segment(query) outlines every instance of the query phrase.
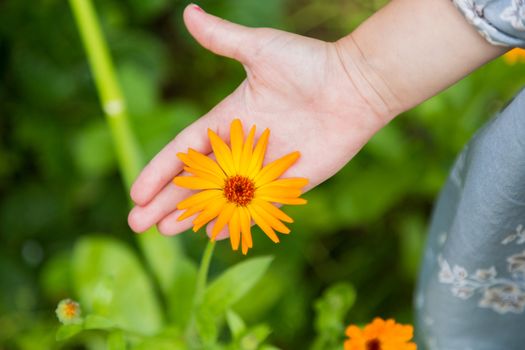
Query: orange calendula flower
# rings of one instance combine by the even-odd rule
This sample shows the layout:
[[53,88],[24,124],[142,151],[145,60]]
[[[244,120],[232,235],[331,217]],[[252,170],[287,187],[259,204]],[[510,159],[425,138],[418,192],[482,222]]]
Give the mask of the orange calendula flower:
[[177,204],[177,209],[186,211],[177,219],[181,221],[198,213],[193,222],[195,232],[214,219],[217,219],[212,230],[212,241],[216,238],[219,232],[228,226],[232,248],[237,251],[240,244],[244,255],[252,246],[251,223],[252,219],[271,240],[277,243],[279,239],[275,231],[285,234],[291,232],[282,222],[293,223],[292,219],[272,203],[299,205],[307,203],[305,199],[299,198],[303,188],[309,181],[304,178],[279,178],[300,156],[300,152],[293,152],[262,167],[270,134],[269,129],[265,129],[254,148],[255,126],[251,128],[245,139],[243,127],[239,118],[231,122],[229,146],[214,132],[208,128],[208,134],[216,161],[190,148],[187,153],[176,154],[185,164],[184,170],[193,176],[176,176],[173,181],[177,186],[200,191]]
[[525,63],[525,49],[518,48],[514,48],[502,56],[507,64],[509,64],[513,65],[519,62]]
[[397,324],[394,320],[390,319],[386,321],[380,318],[376,318],[373,322],[367,325],[362,329],[354,325],[350,325],[346,330],[346,335],[350,338],[344,342],[344,350],[416,350],[416,344],[410,341],[413,336],[413,326],[407,325]]

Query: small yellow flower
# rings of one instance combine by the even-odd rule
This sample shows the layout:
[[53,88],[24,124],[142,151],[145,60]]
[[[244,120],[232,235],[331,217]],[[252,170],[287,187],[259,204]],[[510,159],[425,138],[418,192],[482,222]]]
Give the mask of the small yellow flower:
[[503,55],[503,58],[507,64],[513,65],[519,62],[524,63],[525,63],[525,49],[518,48],[514,48]]
[[195,232],[217,217],[217,219],[212,231],[212,241],[224,227],[228,226],[232,248],[236,251],[241,244],[243,255],[252,247],[251,224],[252,219],[271,240],[277,243],[279,239],[275,231],[285,234],[291,232],[282,222],[292,223],[293,219],[271,203],[298,205],[307,203],[300,196],[303,188],[309,181],[304,178],[279,178],[300,156],[300,152],[293,152],[263,167],[263,163],[270,134],[269,129],[265,129],[254,148],[254,140],[256,128],[252,126],[246,138],[244,136],[242,122],[236,118],[230,125],[230,147],[214,132],[208,128],[208,134],[216,161],[190,148],[187,153],[176,154],[185,164],[184,170],[193,176],[176,176],[173,181],[177,186],[200,191],[177,204],[177,209],[186,211],[177,219],[181,221],[198,213],[192,224]]
[[390,319],[386,321],[380,318],[375,318],[373,322],[365,326],[363,330],[354,325],[350,325],[346,330],[346,335],[350,338],[344,342],[344,350],[416,350],[416,344],[410,341],[413,336],[413,327],[410,325],[405,325],[397,324],[394,320]]
[[58,318],[61,323],[67,325],[74,324],[78,324],[82,323],[82,321],[80,305],[76,302],[70,299],[65,299],[60,301],[56,309],[56,314]]

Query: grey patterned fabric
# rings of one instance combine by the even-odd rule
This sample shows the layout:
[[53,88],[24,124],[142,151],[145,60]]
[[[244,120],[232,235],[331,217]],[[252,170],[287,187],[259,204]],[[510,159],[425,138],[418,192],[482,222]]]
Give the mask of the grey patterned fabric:
[[415,300],[417,318],[416,335],[419,350],[525,350],[525,91],[521,91],[504,110],[477,133],[457,159],[435,207]]
[[479,32],[491,43],[497,45],[523,47],[525,48],[525,0],[453,0],[454,4],[460,9],[470,23],[474,25]]
[[[416,339],[419,350],[525,350],[525,91],[522,91],[500,114],[479,131],[459,156],[441,193],[434,211],[415,298],[416,318]],[[525,47],[525,0],[452,0],[464,15],[489,42],[497,45]]]

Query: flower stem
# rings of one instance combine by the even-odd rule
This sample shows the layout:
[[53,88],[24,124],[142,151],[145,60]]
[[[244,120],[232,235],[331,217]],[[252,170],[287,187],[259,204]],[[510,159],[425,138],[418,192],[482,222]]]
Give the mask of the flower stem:
[[185,334],[186,339],[191,348],[198,348],[199,346],[198,334],[196,321],[199,309],[203,301],[207,283],[207,279],[209,268],[215,245],[215,242],[210,240],[207,245],[203,254],[197,275],[196,285],[195,290],[191,314],[187,326]]
[[215,245],[214,241],[210,240],[207,245],[203,254],[197,276],[196,288],[195,292],[194,301],[194,306],[198,306],[202,303],[207,282],[207,278],[210,264]]
[[[120,171],[126,189],[129,190],[134,180],[138,175],[145,163],[140,147],[129,121],[126,102],[120,88],[110,54],[95,11],[91,0],[69,0],[70,5],[85,49],[103,110],[111,133]],[[158,270],[159,259],[155,258],[160,241],[164,239],[154,227],[145,233],[136,236],[139,246],[149,265],[151,271]],[[153,274],[157,279],[156,289],[158,291],[163,282],[158,275]]]
[[142,154],[137,141],[129,124],[126,103],[117,80],[114,67],[94,9],[91,0],[69,0],[74,16],[90,65],[101,102],[115,145],[116,154],[126,187],[129,189],[133,181],[140,171],[144,163]]

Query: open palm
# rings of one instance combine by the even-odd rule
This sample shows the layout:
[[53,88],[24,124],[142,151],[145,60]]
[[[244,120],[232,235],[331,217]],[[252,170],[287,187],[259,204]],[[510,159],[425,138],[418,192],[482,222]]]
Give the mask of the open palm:
[[240,118],[246,128],[256,124],[259,135],[267,127],[271,132],[265,163],[270,162],[286,154],[297,150],[301,152],[301,159],[284,175],[309,178],[308,189],[314,187],[334,174],[355,155],[364,144],[384,123],[358,89],[363,83],[358,74],[352,74],[343,63],[337,44],[326,42],[267,28],[248,28],[228,22],[206,13],[191,4],[185,11],[184,20],[191,34],[205,47],[217,54],[233,58],[241,62],[246,69],[247,77],[235,91],[204,116],[185,129],[152,160],[136,180],[131,191],[131,196],[136,205],[129,214],[129,224],[134,231],[141,232],[156,224],[160,232],[167,234],[177,234],[191,227],[192,218],[176,221],[181,212],[175,208],[177,203],[190,195],[191,191],[175,186],[171,180],[182,171],[183,163],[175,156],[179,152],[186,152],[189,147],[207,155],[212,151],[207,137],[207,128],[215,130],[222,139],[228,139],[229,125],[233,119]]

